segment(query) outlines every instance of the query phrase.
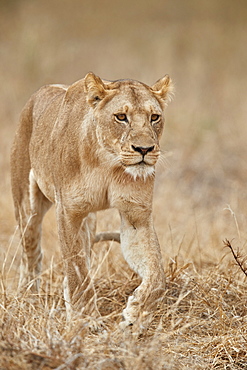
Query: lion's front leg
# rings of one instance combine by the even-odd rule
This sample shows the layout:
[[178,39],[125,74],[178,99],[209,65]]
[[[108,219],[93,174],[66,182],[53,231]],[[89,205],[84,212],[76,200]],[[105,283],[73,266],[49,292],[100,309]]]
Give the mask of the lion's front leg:
[[151,216],[146,217],[145,214],[135,223],[130,219],[129,215],[121,214],[122,221],[121,240],[121,245],[124,256],[126,260],[132,269],[139,274],[142,279],[141,285],[134,291],[133,295],[129,297],[126,307],[123,312],[124,322],[124,326],[133,324],[138,318],[140,314],[153,312],[155,310],[160,299],[164,293],[165,285],[165,279],[160,248],[153,224]]
[[89,214],[86,218],[82,219],[76,215],[62,209],[57,204],[57,218],[59,237],[64,263],[66,276],[65,293],[66,300],[69,300],[72,310],[79,311],[85,314],[90,314],[98,313],[96,303],[96,296],[93,284],[90,275],[90,249],[93,243],[95,235],[95,228],[96,220],[94,214]]

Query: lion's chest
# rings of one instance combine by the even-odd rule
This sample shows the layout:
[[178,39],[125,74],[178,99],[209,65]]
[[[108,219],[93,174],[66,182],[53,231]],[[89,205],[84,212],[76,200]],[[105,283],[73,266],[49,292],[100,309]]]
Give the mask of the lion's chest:
[[69,185],[65,187],[62,197],[65,208],[73,209],[85,216],[86,215],[91,212],[94,212],[108,208],[109,208],[108,189],[108,185],[106,179],[99,177],[94,176],[94,178],[90,177],[80,181],[72,181]]

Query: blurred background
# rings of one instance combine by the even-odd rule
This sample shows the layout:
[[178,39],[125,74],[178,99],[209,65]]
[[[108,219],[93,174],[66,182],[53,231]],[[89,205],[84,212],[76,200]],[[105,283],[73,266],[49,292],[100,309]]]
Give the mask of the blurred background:
[[[0,234],[1,260],[7,259],[13,268],[18,268],[19,254],[10,188],[9,163],[9,153],[20,111],[31,94],[44,84],[55,83],[69,84],[83,77],[89,70],[108,80],[128,78],[136,79],[151,85],[165,74],[169,74],[175,83],[175,96],[166,113],[166,128],[161,145],[167,160],[158,166],[154,201],[155,223],[164,256],[165,267],[177,257],[182,263],[191,261],[198,270],[227,259],[222,240],[228,238],[247,255],[247,123],[247,4],[245,0],[135,0],[103,0],[0,0],[0,212]],[[56,252],[57,244],[54,217],[52,213],[46,218],[44,232],[44,244],[46,248],[45,265]],[[118,228],[118,215],[109,211],[104,214],[100,212],[99,229]]]

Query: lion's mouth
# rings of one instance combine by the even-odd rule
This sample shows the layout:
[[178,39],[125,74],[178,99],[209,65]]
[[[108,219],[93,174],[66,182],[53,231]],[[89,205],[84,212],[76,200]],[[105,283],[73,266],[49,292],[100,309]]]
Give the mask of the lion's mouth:
[[159,156],[159,152],[151,153],[152,154],[147,153],[146,155],[135,155],[132,153],[121,152],[120,157],[120,164],[126,168],[130,167],[131,168],[135,167],[140,169],[143,168],[143,169],[148,168],[155,166]]
[[147,167],[152,166],[154,166],[148,163],[144,160],[141,160],[141,161],[133,163],[122,163],[124,162],[120,163],[125,167],[132,167],[136,166],[140,167],[138,166],[142,167],[147,166]]
[[137,165],[148,165],[143,158],[141,161],[137,162]]

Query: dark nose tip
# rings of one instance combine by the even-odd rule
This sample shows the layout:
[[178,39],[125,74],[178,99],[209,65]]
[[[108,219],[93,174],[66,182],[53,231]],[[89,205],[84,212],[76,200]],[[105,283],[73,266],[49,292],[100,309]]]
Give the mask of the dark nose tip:
[[154,147],[155,146],[147,147],[139,147],[139,146],[137,147],[133,145],[132,144],[132,149],[140,153],[144,156],[149,152],[153,151]]

